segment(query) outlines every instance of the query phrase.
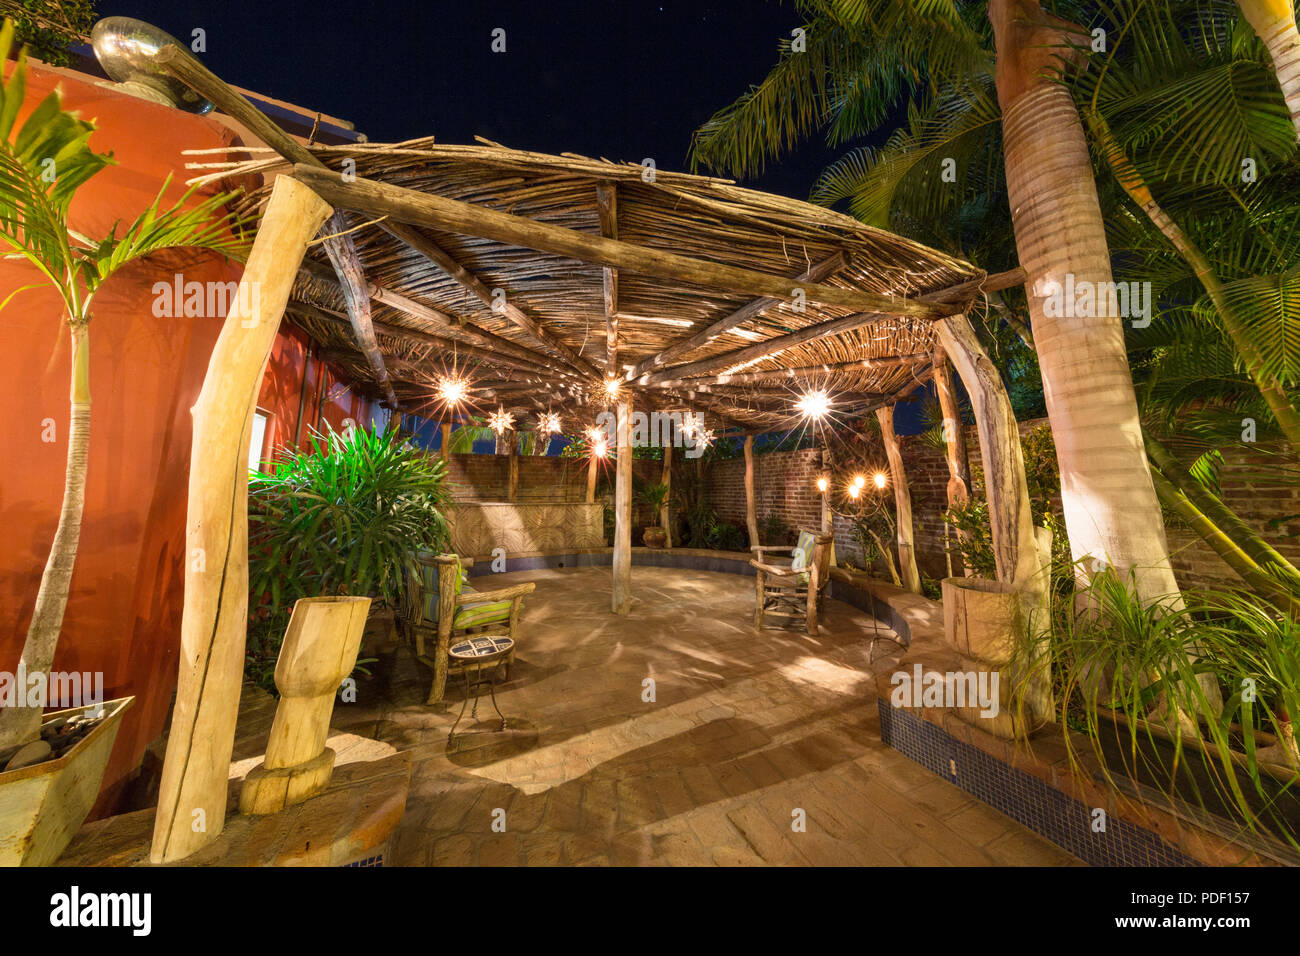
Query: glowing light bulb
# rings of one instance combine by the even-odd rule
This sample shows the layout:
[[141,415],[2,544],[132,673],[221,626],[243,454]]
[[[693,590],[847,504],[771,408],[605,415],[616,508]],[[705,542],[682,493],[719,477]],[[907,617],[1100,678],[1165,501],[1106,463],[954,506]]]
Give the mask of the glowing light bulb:
[[861,486],[854,484],[849,486],[848,493],[851,498],[855,500],[860,496]]
[[538,425],[540,431],[545,434],[558,433],[562,430],[561,420],[559,414],[554,412],[548,412],[539,416]]
[[824,493],[828,490],[829,484],[828,480],[824,477],[822,477],[817,480],[817,487],[820,492]]
[[620,388],[619,380],[615,378],[610,378],[605,380],[604,387],[606,396],[611,400],[617,398]]
[[592,453],[595,458],[602,459],[606,458],[608,454],[608,444],[603,438],[595,442],[592,449]]
[[469,386],[465,379],[458,376],[445,376],[438,381],[437,388],[437,393],[441,401],[448,406],[454,406],[465,400],[468,394]]
[[815,420],[820,420],[830,411],[831,401],[824,389],[810,392],[804,393],[796,403],[795,407],[803,417]]
[[877,472],[874,476],[874,483],[877,489],[884,489],[886,485],[886,477],[882,472]]
[[865,486],[867,478],[860,474],[854,477],[852,481],[852,487],[860,491]]

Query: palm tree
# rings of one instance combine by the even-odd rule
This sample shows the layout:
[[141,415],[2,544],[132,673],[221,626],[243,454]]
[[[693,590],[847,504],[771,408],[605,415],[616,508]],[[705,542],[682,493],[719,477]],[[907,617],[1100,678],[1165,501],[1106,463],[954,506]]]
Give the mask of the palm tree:
[[1292,0],[1236,0],[1244,16],[1267,49],[1274,66],[1277,80],[1285,97],[1297,137],[1300,137],[1300,33],[1297,29],[1296,10]]
[[[24,258],[40,272],[43,280],[10,293],[0,308],[21,291],[42,286],[54,289],[60,297],[70,337],[72,354],[67,463],[62,508],[22,652],[22,665],[28,675],[49,671],[59,638],[79,542],[86,483],[90,428],[89,333],[95,294],[122,267],[161,249],[185,246],[238,255],[246,252],[247,242],[231,232],[234,219],[216,214],[233,197],[217,195],[186,209],[194,190],[166,210],[161,206],[169,181],[148,208],[118,236],[115,229],[97,242],[74,231],[68,221],[69,205],[78,188],[113,161],[110,156],[93,152],[88,140],[96,127],[62,108],[59,90],[47,95],[20,126],[15,122],[26,92],[26,56],[23,50],[0,90],[0,239],[8,258]],[[26,742],[39,732],[41,708],[18,706],[0,711],[0,750]],[[7,21],[0,32],[0,62],[6,61],[13,44],[13,24]]]
[[1036,0],[989,0],[986,4],[933,0],[804,0],[797,6],[813,18],[805,28],[806,53],[783,43],[782,58],[765,80],[697,131],[693,159],[741,175],[755,172],[801,137],[827,126],[833,143],[868,131],[902,99],[926,103],[945,91],[977,89],[991,78],[1000,110],[1005,181],[1020,264],[1026,269],[1029,310],[1061,472],[1064,513],[1076,565],[1084,575],[1107,565],[1134,576],[1139,593],[1151,599],[1177,592],[1167,553],[1161,513],[1146,456],[1119,315],[1055,316],[1044,307],[1050,287],[1065,286],[1067,274],[1096,288],[1112,280],[1109,252],[1084,127],[1068,89],[1060,82],[1088,35],[1080,28],[1045,12]]

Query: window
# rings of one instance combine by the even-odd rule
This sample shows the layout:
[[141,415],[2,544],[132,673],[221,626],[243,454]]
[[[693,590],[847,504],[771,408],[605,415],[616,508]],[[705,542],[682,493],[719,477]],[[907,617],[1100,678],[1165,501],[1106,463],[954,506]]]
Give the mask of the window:
[[248,467],[252,472],[260,469],[267,428],[270,416],[258,409],[254,415],[248,455]]

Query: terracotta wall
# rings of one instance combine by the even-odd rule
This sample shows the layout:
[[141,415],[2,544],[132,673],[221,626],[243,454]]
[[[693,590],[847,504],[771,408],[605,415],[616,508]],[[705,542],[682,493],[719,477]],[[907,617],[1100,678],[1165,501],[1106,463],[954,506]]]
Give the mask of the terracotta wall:
[[[177,678],[177,653],[183,594],[183,552],[191,431],[190,407],[197,398],[224,315],[158,318],[153,313],[153,285],[182,273],[183,281],[237,281],[243,268],[207,253],[159,254],[118,274],[97,296],[90,333],[92,413],[88,484],[80,545],[55,670],[103,672],[106,695],[138,697],[123,724],[107,771],[97,813],[115,808],[147,748],[166,728]],[[9,416],[0,437],[0,522],[8,539],[0,563],[0,670],[15,671],[59,513],[66,460],[69,350],[57,296],[43,290],[20,292],[0,314],[0,391]],[[234,135],[218,122],[127,97],[107,88],[32,67],[24,115],[59,82],[66,105],[98,123],[90,144],[117,161],[80,189],[71,211],[72,227],[91,236],[105,235],[117,221],[130,221],[151,201],[168,175],[174,176],[168,203],[184,194],[185,148],[211,148],[231,142]],[[365,424],[376,409],[342,381],[336,370],[309,359],[303,333],[284,327],[269,363],[258,404],[271,414],[265,449],[294,440],[304,379],[307,387],[303,445],[311,427],[323,419],[340,428],[347,417]],[[0,298],[38,278],[32,266],[0,261]],[[42,440],[52,418],[55,441]]]
[[[155,318],[152,284],[182,271],[186,280],[237,280],[241,268],[208,254],[170,255],[131,267],[107,284],[95,302],[90,334],[92,410],[88,484],[80,546],[55,669],[103,672],[107,696],[138,695],[135,707],[126,715],[105,780],[106,798],[117,793],[167,719],[176,676],[183,571],[184,525],[191,426],[189,408],[196,398],[220,324],[220,317]],[[62,502],[68,420],[69,346],[57,296],[43,290],[20,292],[0,314],[0,386],[7,414],[0,440],[0,522],[8,539],[0,564],[0,670],[15,670]],[[72,227],[91,236],[105,235],[118,220],[130,221],[151,201],[169,172],[175,176],[170,202],[184,193],[184,148],[215,147],[229,142],[229,133],[212,120],[191,116],[62,76],[65,103],[99,124],[90,144],[99,151],[113,151],[116,162],[81,189],[71,209]],[[0,262],[0,296],[37,279],[35,270],[25,264]],[[53,88],[55,77],[39,68],[31,69],[25,113]],[[47,418],[54,421],[55,441],[41,438]]]

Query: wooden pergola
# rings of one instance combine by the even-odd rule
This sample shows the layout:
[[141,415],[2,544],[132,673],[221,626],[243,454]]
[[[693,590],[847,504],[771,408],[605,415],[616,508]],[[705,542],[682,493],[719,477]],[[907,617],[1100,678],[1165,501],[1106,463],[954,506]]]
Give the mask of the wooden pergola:
[[[949,351],[975,401],[982,443],[1007,444],[1016,423],[964,314],[979,295],[1024,281],[1021,270],[993,277],[958,259],[820,207],[738,187],[729,181],[569,155],[547,155],[488,145],[445,145],[426,139],[391,145],[303,146],[178,46],[164,46],[153,58],[157,69],[183,81],[259,136],[268,149],[230,149],[228,160],[202,163],[209,177],[251,184],[243,212],[261,217],[243,282],[258,284],[256,315],[229,315],[195,411],[188,545],[207,555],[204,571],[187,570],[181,674],[155,833],[154,859],[178,859],[213,837],[190,833],[183,807],[224,806],[224,787],[246,617],[246,478],[242,465],[257,389],[276,329],[286,314],[393,411],[430,416],[439,376],[466,368],[472,397],[520,417],[557,412],[567,428],[592,425],[601,409],[617,412],[612,611],[626,615],[630,605],[632,411],[693,411],[746,440],[751,539],[757,537],[752,508],[752,435],[795,425],[797,390],[811,385],[828,393],[838,414],[851,417],[878,410],[894,470],[896,496],[907,494],[892,430],[892,405],[937,373],[946,417],[957,417],[944,355]],[[1023,565],[1033,536],[1026,506],[992,510],[999,570]],[[990,497],[1000,494],[1004,469],[985,447]],[[442,409],[444,442],[455,409]]]

